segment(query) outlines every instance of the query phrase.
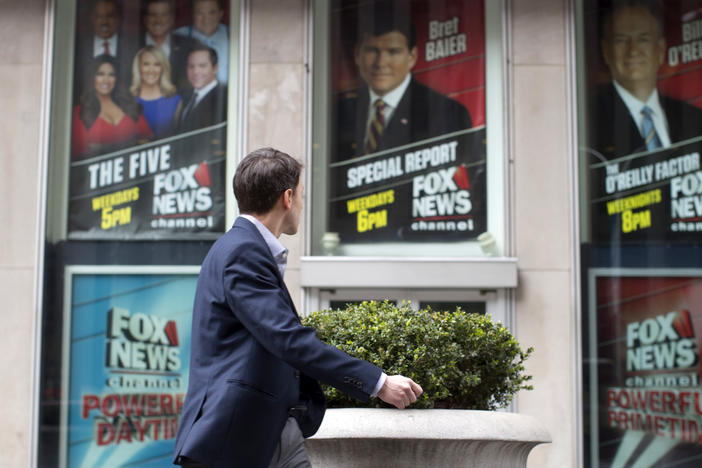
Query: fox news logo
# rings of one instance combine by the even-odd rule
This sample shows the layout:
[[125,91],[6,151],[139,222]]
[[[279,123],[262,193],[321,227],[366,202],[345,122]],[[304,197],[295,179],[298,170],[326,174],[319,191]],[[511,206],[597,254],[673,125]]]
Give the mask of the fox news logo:
[[123,369],[153,371],[177,371],[181,365],[180,352],[176,324],[174,320],[141,313],[131,314],[129,310],[114,307],[108,312],[106,366]]
[[697,345],[689,311],[681,310],[663,314],[627,325],[627,371],[642,371],[687,368],[696,365],[698,361]]

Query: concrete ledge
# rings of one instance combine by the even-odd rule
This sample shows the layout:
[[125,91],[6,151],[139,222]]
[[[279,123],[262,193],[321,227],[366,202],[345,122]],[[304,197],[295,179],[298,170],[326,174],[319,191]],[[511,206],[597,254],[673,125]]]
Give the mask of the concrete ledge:
[[334,288],[372,287],[381,288],[467,288],[486,289],[515,288],[517,284],[517,259],[512,257],[457,258],[345,257],[303,257],[301,259],[301,287]]
[[533,417],[514,413],[462,410],[409,410],[344,408],[328,410],[320,430],[306,444],[311,463],[315,467],[335,468],[339,467],[369,468],[374,467],[393,468],[421,466],[442,467],[525,467],[528,454],[535,445],[551,442],[551,437],[541,424]]

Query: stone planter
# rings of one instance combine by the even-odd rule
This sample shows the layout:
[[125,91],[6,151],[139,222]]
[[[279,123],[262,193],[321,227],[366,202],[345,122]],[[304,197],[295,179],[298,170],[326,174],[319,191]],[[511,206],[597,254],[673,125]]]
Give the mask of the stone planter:
[[318,433],[306,441],[307,449],[313,468],[344,468],[477,467],[525,467],[528,454],[535,445],[551,442],[550,435],[537,420],[530,416],[504,412],[461,410],[412,410],[346,408],[328,410]]

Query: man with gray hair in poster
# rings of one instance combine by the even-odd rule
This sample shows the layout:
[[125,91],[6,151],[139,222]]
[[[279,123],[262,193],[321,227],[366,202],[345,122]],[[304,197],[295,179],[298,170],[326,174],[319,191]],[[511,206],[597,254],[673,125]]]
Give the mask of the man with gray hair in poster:
[[675,143],[702,135],[702,109],[679,100],[660,94],[657,88],[659,68],[664,64],[667,46],[664,37],[659,3],[655,1],[639,0],[616,1],[602,21],[601,52],[613,81],[599,88],[589,103],[589,146],[597,160],[607,160],[638,152],[651,151],[668,147]]

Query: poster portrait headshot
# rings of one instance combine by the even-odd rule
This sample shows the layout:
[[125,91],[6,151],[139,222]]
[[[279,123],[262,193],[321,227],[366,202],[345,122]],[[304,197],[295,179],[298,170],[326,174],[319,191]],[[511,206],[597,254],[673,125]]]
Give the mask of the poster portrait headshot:
[[192,23],[178,28],[174,33],[180,36],[197,40],[215,50],[219,59],[219,64],[217,76],[218,81],[222,84],[226,84],[228,80],[229,58],[229,27],[222,22],[224,17],[225,10],[224,5],[222,0],[192,0]]
[[334,117],[334,139],[332,160],[343,160],[470,128],[472,124],[470,113],[463,104],[423,84],[411,74],[418,61],[417,35],[410,10],[410,2],[386,1],[377,1],[368,5],[359,6],[357,21],[357,31],[353,54],[353,59],[358,75],[358,87],[342,94],[335,108]]
[[217,52],[212,48],[205,45],[199,45],[191,50],[188,56],[187,69],[187,75],[191,88],[183,93],[183,106],[179,116],[176,131],[180,133],[220,123],[226,118],[227,106],[227,87],[218,81],[218,75],[219,65]]
[[197,40],[184,36],[174,34],[175,18],[175,8],[173,0],[146,0],[142,5],[142,18],[144,30],[141,40],[141,46],[152,45],[160,47],[169,61],[171,73],[171,80],[178,89],[184,89],[188,87],[186,72],[188,52],[198,44]]
[[[588,148],[594,158],[604,161],[630,154],[667,148],[673,144],[699,136],[702,132],[702,109],[683,100],[671,96],[659,89],[660,70],[666,63],[668,56],[668,45],[663,17],[662,3],[654,0],[626,0],[613,2],[603,13],[600,22],[600,49],[602,58],[609,73],[609,81],[599,84],[593,88],[589,102]],[[690,91],[682,81],[677,87],[679,91]]]
[[86,11],[87,17],[79,18],[75,48],[75,96],[80,96],[90,83],[91,77],[86,74],[93,59],[101,55],[107,55],[113,57],[120,68],[119,80],[123,83],[129,83],[131,76],[131,62],[138,48],[137,37],[123,30],[124,23],[123,6],[119,0],[94,0],[89,3]]

